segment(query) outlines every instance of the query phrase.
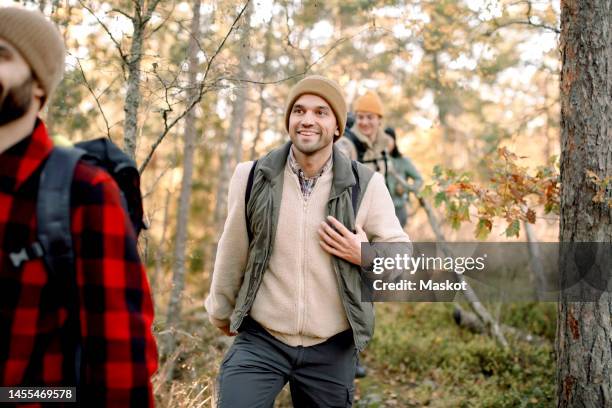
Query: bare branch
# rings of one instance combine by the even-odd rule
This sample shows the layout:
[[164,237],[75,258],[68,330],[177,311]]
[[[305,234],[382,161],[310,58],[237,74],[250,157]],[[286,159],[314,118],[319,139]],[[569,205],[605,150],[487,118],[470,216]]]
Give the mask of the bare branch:
[[84,8],[91,14],[92,14],[97,21],[108,35],[114,44],[118,51],[122,60],[127,64],[127,59],[122,50],[120,42],[115,38],[108,27],[95,13],[92,9],[83,2],[83,0],[78,0],[80,5]]
[[[221,80],[239,83],[247,83],[261,85],[269,85],[278,84],[296,78],[303,76],[309,72],[312,68],[323,60],[333,51],[342,44],[346,42],[355,38],[363,33],[362,31],[352,36],[340,38],[333,44],[318,58],[314,62],[307,64],[304,70],[300,72],[281,79],[269,81],[259,81],[247,79],[235,78],[229,78],[225,77],[219,79]],[[368,32],[369,30],[363,30]]]
[[79,58],[75,57],[81,75],[84,83],[86,87],[90,93],[93,97],[100,112],[103,118],[106,128],[106,132],[108,139],[112,141],[110,133],[110,128],[108,120],[105,114],[98,97],[95,93],[93,89],[87,79]]
[[[194,40],[198,48],[204,55],[207,60],[208,60],[208,57],[206,52],[203,48],[202,46],[199,38],[194,38],[192,33],[190,31],[189,36],[191,37],[189,38]],[[189,29],[185,27],[181,21],[176,21],[177,24],[186,31],[189,32]]]
[[148,5],[146,12],[145,18],[147,23],[150,18],[157,7],[160,1],[161,0],[152,0]]
[[166,16],[163,20],[157,27],[153,28],[149,34],[149,35],[145,37],[148,38],[166,24],[167,21],[169,20],[173,13],[176,7],[176,3],[174,0],[172,4],[172,9],[168,12]]
[[147,192],[143,194],[142,199],[143,197],[143,200],[147,198],[154,193],[156,187],[159,182],[166,174],[170,169],[176,167],[176,160],[172,161],[166,168],[165,167],[152,184]]
[[[237,23],[241,18],[249,4],[250,0],[247,0],[237,16],[234,20],[230,28],[217,48],[215,52],[208,61],[197,95],[192,101],[190,101],[186,109],[168,123],[167,110],[162,113],[164,121],[164,129],[153,144],[149,153],[139,169],[140,173],[142,174],[152,157],[157,148],[172,128],[196,106],[201,101],[203,97],[214,85],[206,85],[206,81],[212,65],[217,56],[218,56],[224,47],[227,40],[236,27]],[[217,79],[212,84],[219,82]]]
[[133,21],[134,19],[134,17],[128,14],[122,10],[121,9],[113,8],[109,11],[111,12],[115,12],[124,16],[130,20]]
[[535,23],[529,20],[511,20],[501,23],[500,24],[497,20],[493,20],[496,27],[484,34],[490,35],[497,30],[501,28],[508,27],[514,25],[525,25],[546,30],[551,31],[559,35],[560,31],[558,28],[539,23]]

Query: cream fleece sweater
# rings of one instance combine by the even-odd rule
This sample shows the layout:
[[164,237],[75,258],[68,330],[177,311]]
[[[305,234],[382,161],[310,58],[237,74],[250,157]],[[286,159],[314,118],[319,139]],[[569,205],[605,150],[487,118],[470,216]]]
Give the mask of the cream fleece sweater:
[[[309,199],[305,201],[301,192],[298,179],[286,163],[284,172],[283,193],[273,251],[254,302],[249,314],[277,339],[291,346],[309,346],[320,343],[332,336],[350,327],[340,297],[330,255],[321,248],[317,231],[326,214],[326,207],[331,189],[333,173],[331,167],[319,178]],[[245,162],[238,165],[230,182],[228,202],[228,214],[218,247],[210,292],[205,304],[212,323],[218,327],[227,325],[235,304],[235,300],[243,279],[248,253],[248,240],[244,210],[244,198],[248,176],[253,162]],[[374,174],[364,192],[355,223],[361,225],[371,242],[410,242],[396,217],[392,200],[380,174]]]

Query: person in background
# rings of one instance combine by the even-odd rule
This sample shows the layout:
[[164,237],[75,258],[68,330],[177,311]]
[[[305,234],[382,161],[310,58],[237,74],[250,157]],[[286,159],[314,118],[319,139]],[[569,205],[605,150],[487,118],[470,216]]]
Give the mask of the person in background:
[[[353,107],[355,112],[347,117],[347,128],[344,135],[337,143],[339,149],[352,160],[357,160],[383,175],[387,179],[388,166],[390,165],[388,146],[393,142],[383,131],[382,121],[384,116],[384,110],[382,102],[378,94],[373,91],[368,91],[354,101]],[[367,367],[363,364],[362,359],[357,356],[357,362],[355,374],[355,378],[363,378],[367,376]]]
[[385,175],[388,164],[389,154],[388,147],[391,142],[390,137],[383,132],[383,125],[384,111],[382,101],[376,92],[372,91],[368,91],[354,101],[353,107],[355,114],[355,122],[343,138],[338,141],[338,147],[346,156],[352,160],[356,160],[366,165],[375,171]]
[[[423,180],[421,175],[408,157],[402,155],[397,147],[395,128],[387,127],[384,132],[391,137],[391,141],[389,146],[391,161],[387,177],[387,184],[394,203],[395,211],[396,215],[399,220],[403,228],[406,225],[408,216],[406,207],[409,202],[409,193],[417,193],[423,184]],[[411,184],[408,184],[407,180],[413,180]]]

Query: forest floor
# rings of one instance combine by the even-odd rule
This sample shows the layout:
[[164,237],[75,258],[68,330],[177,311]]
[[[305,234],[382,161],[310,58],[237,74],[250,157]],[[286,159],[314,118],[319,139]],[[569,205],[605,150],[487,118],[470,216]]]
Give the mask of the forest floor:
[[[453,321],[453,303],[382,303],[376,305],[377,324],[375,337],[361,357],[368,369],[368,377],[356,381],[355,408],[395,407],[549,407],[555,405],[555,384],[554,341],[556,318],[556,304],[550,303],[492,304],[487,307],[504,323],[542,337],[545,341],[533,344],[509,338],[510,347],[504,350],[489,336],[472,333],[457,326]],[[214,381],[222,357],[232,339],[218,336],[217,331],[206,321],[204,313],[200,312],[185,315],[183,330],[173,333],[181,345],[176,361],[177,370],[172,381],[162,382],[168,364],[162,364],[154,382],[159,407],[212,407]],[[282,408],[293,406],[286,386],[277,399],[275,407]]]

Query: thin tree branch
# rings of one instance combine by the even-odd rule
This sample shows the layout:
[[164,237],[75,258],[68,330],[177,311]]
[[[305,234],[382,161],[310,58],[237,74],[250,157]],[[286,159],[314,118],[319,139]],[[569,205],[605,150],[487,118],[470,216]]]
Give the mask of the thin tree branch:
[[246,83],[261,85],[269,85],[278,84],[296,78],[303,76],[310,71],[313,67],[319,63],[324,59],[333,51],[340,45],[360,35],[362,32],[350,37],[344,37],[339,39],[332,45],[318,58],[314,62],[307,64],[304,70],[295,74],[283,78],[278,80],[266,81],[259,81],[247,79],[233,78],[223,77],[219,80],[229,81],[229,82]]
[[94,99],[99,110],[103,118],[106,128],[106,132],[108,139],[112,141],[110,133],[110,128],[108,120],[101,105],[98,97],[95,93],[88,80],[87,79],[79,58],[75,57],[81,75],[84,83],[86,87]]
[[143,200],[147,198],[151,195],[152,195],[155,190],[156,187],[159,182],[166,174],[170,169],[176,167],[176,160],[173,160],[167,167],[162,170],[162,171],[151,185],[148,191],[142,196]]
[[78,0],[80,5],[84,8],[91,14],[92,14],[97,21],[108,35],[114,44],[118,51],[122,60],[127,64],[127,59],[125,55],[122,50],[120,42],[114,37],[107,25],[103,22],[101,20],[90,7],[85,4],[82,0]]
[[509,20],[501,23],[496,20],[493,20],[495,27],[484,34],[487,36],[489,36],[499,29],[507,27],[514,25],[525,25],[537,28],[548,30],[560,35],[560,31],[558,28],[539,23],[535,23],[529,20]]
[[115,8],[113,8],[109,11],[111,12],[115,12],[124,16],[130,20],[133,21],[134,19],[134,17],[128,14],[122,10]]
[[[237,16],[234,20],[230,28],[212,56],[208,62],[202,79],[200,85],[197,96],[191,101],[185,110],[169,122],[167,116],[167,111],[163,111],[164,129],[153,144],[149,153],[139,169],[141,174],[146,168],[159,144],[160,144],[172,128],[184,117],[201,101],[203,97],[213,86],[206,86],[206,81],[213,62],[220,53],[229,37],[234,30],[238,22],[249,4],[250,0],[247,0]],[[218,82],[217,80],[212,83]]]
[[160,24],[156,27],[152,29],[150,33],[145,37],[148,38],[153,34],[163,27],[170,18],[172,15],[176,7],[176,1],[173,1],[172,5],[172,9],[166,14],[166,16]]

